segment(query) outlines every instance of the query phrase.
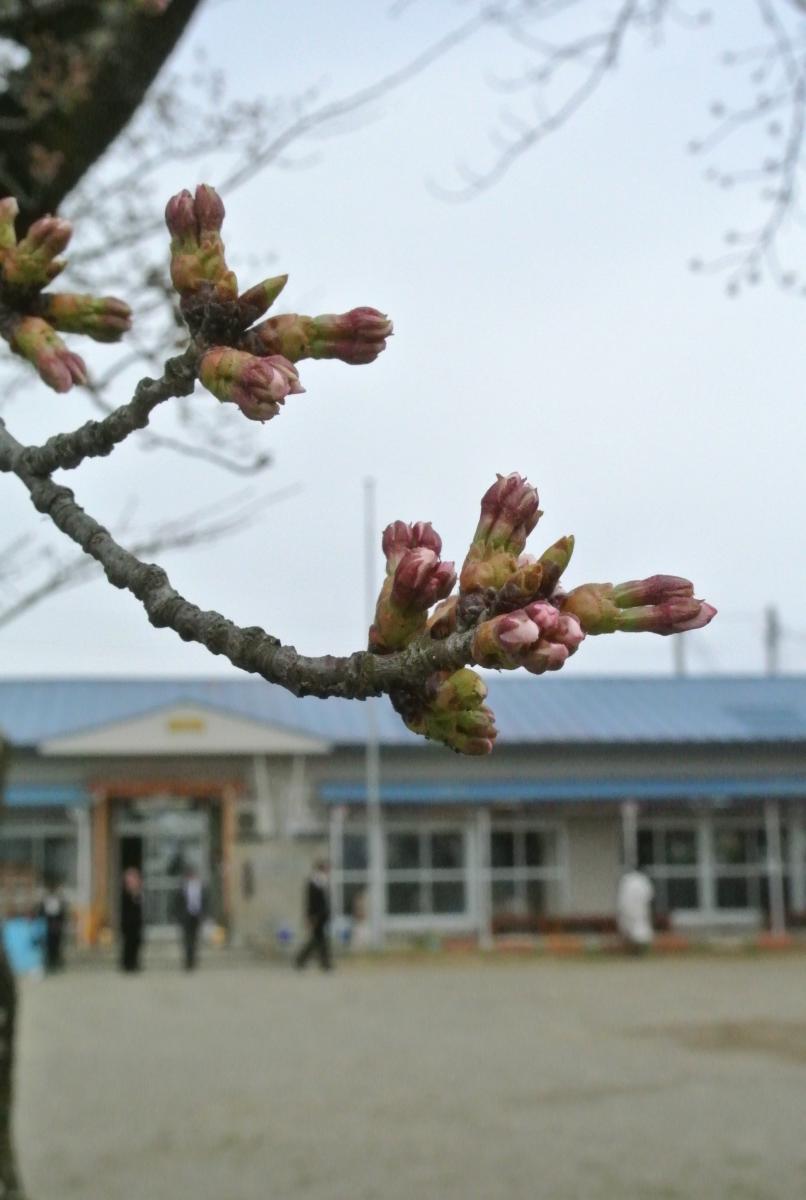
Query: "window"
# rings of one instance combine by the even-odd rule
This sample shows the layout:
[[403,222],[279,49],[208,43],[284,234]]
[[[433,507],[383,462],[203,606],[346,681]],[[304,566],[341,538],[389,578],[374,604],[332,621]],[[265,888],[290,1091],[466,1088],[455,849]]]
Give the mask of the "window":
[[565,875],[564,866],[561,862],[559,834],[556,829],[524,823],[518,823],[505,825],[496,823],[491,830],[489,853],[492,910],[494,916],[506,914],[523,915],[539,915],[555,911],[560,907]]
[[667,912],[682,909],[696,909],[700,907],[699,850],[697,824],[683,820],[643,822],[638,831],[638,862],[651,878],[655,888],[655,905],[660,912]]
[[[720,818],[715,822],[713,838],[714,852],[715,897],[716,907],[723,910],[740,909],[767,910],[769,903],[769,890],[766,833],[764,827],[752,819]],[[787,827],[781,827],[781,852],[785,897],[788,905],[789,888]]]
[[368,846],[366,832],[362,830],[347,829],[342,833],[340,869],[334,872],[332,881],[334,909],[338,915],[359,919],[366,915],[366,900],[368,885]]
[[75,827],[50,815],[43,816],[40,823],[31,818],[21,819],[7,816],[0,828],[0,911],[7,913],[29,910],[37,897],[38,889],[48,881],[74,889],[77,882],[77,844]]
[[461,828],[391,829],[386,833],[386,909],[389,916],[408,917],[422,915],[458,916],[465,913],[467,906],[465,869],[465,836]]
[[[401,826],[393,824],[386,827],[384,846],[385,860],[385,906],[388,917],[406,919],[428,916],[454,917],[463,915],[467,911],[466,842],[464,829],[446,826],[428,827]],[[368,842],[365,828],[348,825],[341,834],[340,860],[333,874],[333,892],[334,910],[338,915],[355,918],[366,916],[368,877]]]

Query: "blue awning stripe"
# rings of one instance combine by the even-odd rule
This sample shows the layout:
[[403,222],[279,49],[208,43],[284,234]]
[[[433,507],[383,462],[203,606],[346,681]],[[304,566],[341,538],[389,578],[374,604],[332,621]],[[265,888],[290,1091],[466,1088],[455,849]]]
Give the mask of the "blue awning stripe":
[[56,784],[35,785],[31,784],[11,784],[2,793],[2,801],[10,807],[71,807],[89,804],[89,798],[85,790],[76,785]]
[[[453,804],[480,804],[500,802],[543,803],[580,801],[665,800],[696,801],[718,801],[775,798],[806,798],[806,777],[775,777],[763,778],[609,779],[558,779],[494,781],[416,782],[383,782],[380,790],[382,803],[422,805]],[[364,781],[324,782],[319,789],[319,798],[326,804],[366,803],[366,787]]]

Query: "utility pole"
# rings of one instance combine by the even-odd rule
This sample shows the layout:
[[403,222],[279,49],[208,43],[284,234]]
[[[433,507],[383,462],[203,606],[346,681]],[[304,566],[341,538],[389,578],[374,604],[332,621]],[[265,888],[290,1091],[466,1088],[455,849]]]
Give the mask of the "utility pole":
[[686,675],[686,667],[684,634],[678,633],[671,636],[674,674],[677,677],[682,677]]
[[[369,895],[370,942],[373,949],[378,950],[383,947],[383,874],[382,870],[383,834],[380,794],[380,754],[378,697],[371,697],[366,700],[367,732],[365,762],[367,842]],[[368,477],[364,481],[365,571],[365,629],[373,623],[376,594],[375,577],[375,552],[377,532],[374,478]]]
[[769,676],[775,676],[779,674],[780,666],[780,647],[782,631],[779,615],[776,607],[771,605],[764,609],[764,645],[765,673]]

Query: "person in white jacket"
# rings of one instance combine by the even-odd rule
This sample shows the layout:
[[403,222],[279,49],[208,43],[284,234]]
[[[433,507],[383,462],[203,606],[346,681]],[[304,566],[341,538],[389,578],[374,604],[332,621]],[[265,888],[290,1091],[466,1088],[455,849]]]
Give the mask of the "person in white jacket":
[[618,888],[617,901],[617,917],[618,929],[630,949],[639,953],[648,950],[653,940],[652,903],[654,896],[654,887],[648,876],[638,869],[628,869],[621,877]]

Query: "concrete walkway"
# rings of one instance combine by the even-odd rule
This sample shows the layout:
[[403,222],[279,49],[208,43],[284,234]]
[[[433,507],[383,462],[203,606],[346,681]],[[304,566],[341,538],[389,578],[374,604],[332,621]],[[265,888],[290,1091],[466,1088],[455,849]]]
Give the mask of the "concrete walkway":
[[681,958],[641,961],[595,960],[348,965],[331,976],[255,966],[186,975],[162,970],[133,978],[88,971],[24,985],[18,1128],[23,1170],[33,1200],[507,1200],[801,1200],[806,1194],[806,958]]

